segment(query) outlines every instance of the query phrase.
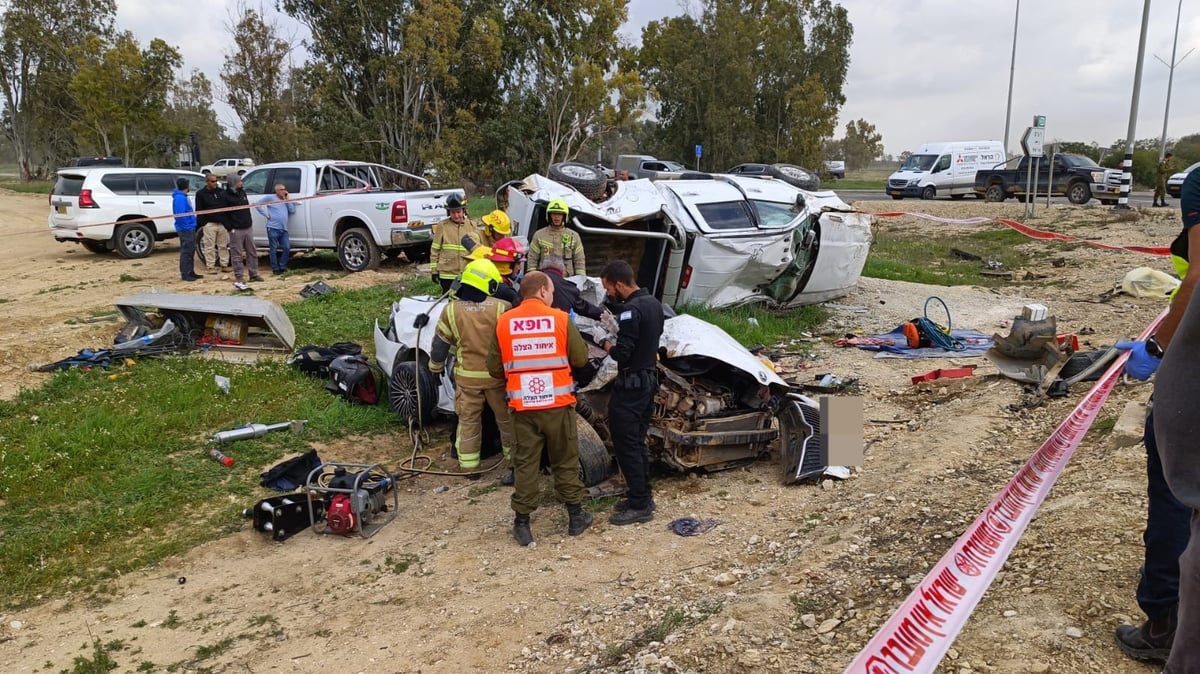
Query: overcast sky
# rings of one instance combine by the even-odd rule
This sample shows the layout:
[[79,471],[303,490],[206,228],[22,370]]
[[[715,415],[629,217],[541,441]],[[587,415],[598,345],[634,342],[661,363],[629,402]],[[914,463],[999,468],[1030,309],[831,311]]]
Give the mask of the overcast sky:
[[[838,137],[849,120],[866,119],[882,134],[886,152],[895,155],[929,141],[1003,139],[1016,1],[966,2],[959,0],[842,0],[855,30]],[[1009,148],[1018,151],[1020,137],[1034,113],[1048,116],[1047,139],[1094,141],[1103,146],[1127,135],[1143,3],[1132,0],[1027,0],[1021,3]],[[198,67],[216,81],[222,59],[231,51],[226,27],[240,0],[207,0],[203,5],[163,3],[159,0],[118,0],[118,28],[132,30],[145,45],[153,37],[161,37],[181,50],[187,70]],[[1178,0],[1152,1],[1136,133],[1136,138],[1158,138],[1162,133],[1169,69],[1154,56],[1170,63]],[[1168,138],[1200,132],[1200,50],[1178,64],[1175,71]],[[649,21],[683,13],[687,3],[676,0],[631,0],[629,21],[622,32],[630,41],[639,42],[642,27]],[[1200,44],[1200,2],[1183,1],[1176,60]],[[237,122],[227,106],[215,105],[221,123],[234,128]],[[280,21],[303,37],[302,31],[284,17]]]

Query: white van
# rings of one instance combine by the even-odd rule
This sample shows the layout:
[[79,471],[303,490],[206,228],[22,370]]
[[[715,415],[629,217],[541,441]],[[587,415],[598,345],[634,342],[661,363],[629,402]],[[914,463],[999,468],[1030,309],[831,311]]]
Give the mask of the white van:
[[886,192],[895,199],[907,197],[919,197],[923,199],[932,199],[938,196],[949,196],[954,199],[959,199],[968,194],[973,194],[976,170],[992,167],[1006,160],[1003,144],[999,141],[927,142],[910,156],[888,179]]

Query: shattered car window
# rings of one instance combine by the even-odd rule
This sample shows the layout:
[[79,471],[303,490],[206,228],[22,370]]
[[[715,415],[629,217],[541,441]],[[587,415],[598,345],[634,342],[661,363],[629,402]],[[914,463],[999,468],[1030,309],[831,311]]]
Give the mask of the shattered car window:
[[755,227],[752,215],[746,202],[717,202],[719,203],[698,204],[696,208],[709,228],[722,230],[751,229]]
[[760,226],[764,228],[783,228],[791,224],[800,213],[794,204],[754,200],[750,201],[757,213]]

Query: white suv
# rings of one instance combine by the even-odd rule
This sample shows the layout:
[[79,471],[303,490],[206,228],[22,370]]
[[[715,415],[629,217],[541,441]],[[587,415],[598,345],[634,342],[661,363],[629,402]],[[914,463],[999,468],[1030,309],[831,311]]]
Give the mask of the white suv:
[[204,184],[204,175],[191,171],[160,169],[94,166],[59,169],[56,183],[49,196],[50,212],[48,222],[52,234],[59,242],[78,242],[91,252],[100,253],[114,250],[124,258],[141,258],[151,254],[156,241],[176,237],[172,208],[172,195],[177,177],[188,177],[190,184],[189,200]]
[[255,167],[255,162],[250,158],[226,158],[218,160],[210,165],[201,166],[201,173],[206,174],[212,173],[220,178],[224,179],[233,174],[242,175],[249,169]]

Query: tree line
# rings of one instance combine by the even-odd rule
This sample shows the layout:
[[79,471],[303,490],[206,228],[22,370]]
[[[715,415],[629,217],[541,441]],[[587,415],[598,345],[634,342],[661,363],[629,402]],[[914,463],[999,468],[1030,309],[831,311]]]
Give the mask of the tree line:
[[[311,0],[280,0],[277,8],[309,30],[304,62],[293,63],[299,45],[271,17],[243,6],[231,22],[225,60],[216,83],[198,71],[183,74],[181,52],[161,37],[144,45],[115,25],[116,0],[9,0],[0,16],[0,93],[3,97],[3,127],[24,179],[44,177],[70,156],[92,153],[121,156],[131,165],[176,165],[179,147],[195,134],[208,160],[228,154],[251,156],[260,162],[319,156],[378,161],[416,173],[491,185],[568,160],[611,162],[614,154],[637,151],[675,160],[691,159],[696,143],[704,144],[705,165],[721,168],[743,161],[787,162],[818,168],[820,160],[845,157],[851,168],[878,155],[879,135],[862,119],[847,125],[845,141],[833,141],[854,34],[845,9],[828,0],[699,0],[690,14],[649,23],[637,48],[616,33],[628,15],[628,0],[359,0],[351,4]],[[241,136],[231,139],[212,108],[215,95],[226,102],[237,117]]]

